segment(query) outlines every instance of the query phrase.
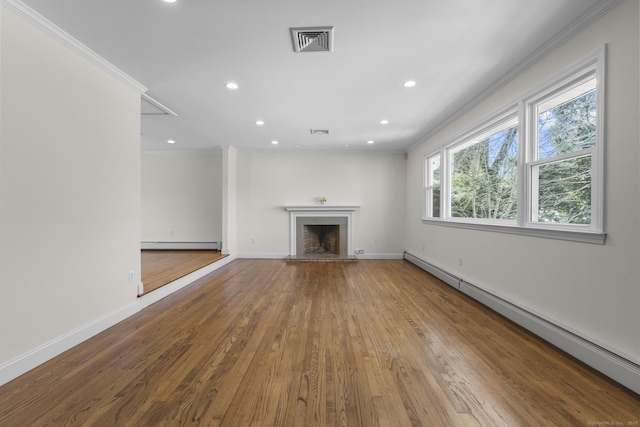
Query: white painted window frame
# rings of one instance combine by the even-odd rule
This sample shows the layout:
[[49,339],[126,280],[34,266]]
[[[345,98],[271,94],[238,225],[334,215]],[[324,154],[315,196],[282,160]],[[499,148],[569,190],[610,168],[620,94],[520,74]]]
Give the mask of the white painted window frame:
[[[524,116],[521,120],[526,134],[527,146],[521,164],[523,168],[520,173],[525,177],[524,188],[520,189],[529,196],[523,201],[523,216],[520,220],[524,226],[532,228],[540,228],[599,233],[604,233],[604,170],[605,102],[605,59],[606,49],[604,47],[593,54],[585,58],[558,76],[551,82],[522,100],[521,107]],[[548,158],[542,159],[537,158],[538,133],[537,119],[539,106],[552,98],[569,91],[594,78],[596,79],[596,142],[594,147]],[[586,156],[591,157],[591,224],[541,223],[536,221],[537,211],[537,181],[534,176],[534,169],[541,166]]]
[[[423,217],[428,218],[442,218],[442,208],[441,210],[442,202],[442,158],[440,150],[438,150],[425,157],[424,172],[425,170],[424,181],[424,195],[425,199],[424,208],[425,209]],[[441,200],[440,209],[440,215],[436,217],[433,214],[433,193],[434,189],[440,187],[440,196]],[[437,157],[440,161],[440,172],[441,176],[439,185],[434,185],[433,180],[433,170],[431,161]]]
[[[442,146],[424,156],[423,197],[423,223],[460,228],[475,229],[488,231],[599,244],[604,244],[606,236],[604,228],[604,165],[606,113],[605,109],[606,55],[606,44],[596,51],[548,79],[540,85],[469,129]],[[540,223],[533,220],[532,210],[535,204],[533,200],[537,195],[533,188],[532,169],[542,164],[546,164],[548,160],[536,160],[537,142],[537,106],[546,100],[587,80],[593,76],[597,79],[596,92],[596,143],[595,147],[561,156],[554,157],[553,161],[564,160],[588,155],[592,158],[591,221],[590,225]],[[517,221],[464,218],[453,218],[450,214],[451,210],[450,189],[451,184],[450,165],[452,151],[462,149],[476,137],[485,134],[511,118],[517,114],[518,126],[518,214]],[[430,179],[429,160],[440,153],[441,159],[441,205],[439,218],[431,216],[428,179]]]
[[452,169],[453,155],[473,145],[478,141],[503,130],[511,127],[518,122],[518,112],[517,105],[513,104],[503,109],[498,113],[483,122],[483,125],[455,140],[451,143],[445,146],[443,152],[443,162],[447,171],[441,171],[442,174],[446,173],[446,179],[442,180],[441,184],[444,190],[441,196],[442,204],[441,212],[444,219],[451,222],[487,224],[516,226],[516,220],[500,220],[484,218],[471,218],[455,217],[451,216],[451,205],[452,183],[453,170]]

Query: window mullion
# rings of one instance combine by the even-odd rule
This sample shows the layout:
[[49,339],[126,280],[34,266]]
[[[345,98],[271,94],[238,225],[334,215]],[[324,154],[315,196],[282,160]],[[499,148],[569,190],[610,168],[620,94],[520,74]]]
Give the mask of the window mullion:
[[529,202],[530,198],[529,193],[529,185],[530,179],[527,164],[529,160],[529,148],[531,144],[531,138],[529,130],[531,127],[529,123],[528,115],[524,101],[518,102],[518,132],[520,136],[518,151],[518,182],[517,189],[518,193],[517,200],[518,205],[517,218],[517,222],[518,226],[523,226],[528,222]]
[[441,217],[447,219],[451,219],[451,201],[450,197],[451,191],[451,179],[450,164],[451,152],[450,148],[447,148],[442,151],[441,156]]
[[[603,233],[604,213],[604,180],[605,72],[606,46],[521,97],[517,104],[504,109],[440,148],[440,152],[430,154],[431,161],[440,156],[440,180],[437,186],[429,169],[429,181],[425,181],[426,217],[433,217],[437,191],[440,197],[440,218],[444,225],[456,223],[471,227],[477,224],[523,229],[530,233],[574,233]],[[500,145],[515,143],[511,136],[517,137],[518,150],[509,151],[509,160],[504,161],[509,145]],[[505,188],[512,188],[510,193],[505,192]]]

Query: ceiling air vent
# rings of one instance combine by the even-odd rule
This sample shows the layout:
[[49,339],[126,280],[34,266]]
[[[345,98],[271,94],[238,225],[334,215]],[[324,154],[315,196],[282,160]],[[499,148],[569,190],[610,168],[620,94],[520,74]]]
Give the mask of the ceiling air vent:
[[313,135],[329,135],[329,130],[327,129],[310,129],[310,133]]
[[293,47],[295,52],[333,52],[333,26],[326,26],[324,27],[306,27],[290,28],[292,37]]

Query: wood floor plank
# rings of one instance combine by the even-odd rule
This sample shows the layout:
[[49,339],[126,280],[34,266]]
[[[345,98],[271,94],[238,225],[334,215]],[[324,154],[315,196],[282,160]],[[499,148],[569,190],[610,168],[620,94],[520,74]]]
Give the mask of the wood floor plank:
[[219,260],[225,257],[219,250],[141,250],[141,278],[144,289],[143,295],[148,293],[176,280],[184,276]]
[[0,388],[0,426],[278,426],[578,426],[601,422],[640,422],[640,396],[611,381],[405,261],[313,262],[288,262],[280,260],[237,260]]

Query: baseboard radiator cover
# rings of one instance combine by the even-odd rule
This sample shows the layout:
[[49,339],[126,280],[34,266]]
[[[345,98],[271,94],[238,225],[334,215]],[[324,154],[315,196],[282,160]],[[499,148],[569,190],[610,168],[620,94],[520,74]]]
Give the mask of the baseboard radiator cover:
[[459,290],[460,288],[461,279],[458,277],[448,272],[444,269],[428,262],[410,253],[405,251],[404,255],[404,259],[405,259],[431,274],[446,283],[455,288]]
[[141,249],[144,250],[221,250],[222,242],[158,242],[146,241],[141,243]]
[[[638,394],[640,394],[640,365],[600,345],[519,306],[487,291],[452,274],[409,252],[405,252],[405,259],[426,271],[472,298],[569,354]],[[457,286],[453,281],[458,280]],[[442,278],[447,277],[449,281]]]

